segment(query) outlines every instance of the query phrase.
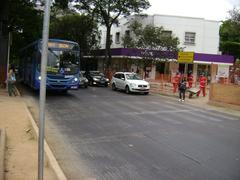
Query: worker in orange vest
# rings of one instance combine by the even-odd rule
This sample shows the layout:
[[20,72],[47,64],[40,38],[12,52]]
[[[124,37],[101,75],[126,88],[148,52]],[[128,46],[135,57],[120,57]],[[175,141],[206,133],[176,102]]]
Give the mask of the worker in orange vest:
[[177,91],[178,86],[181,78],[180,74],[177,72],[175,76],[173,78],[173,93],[176,93]]
[[200,91],[198,93],[198,97],[202,91],[204,98],[206,94],[205,89],[206,91],[207,78],[202,74],[201,73],[199,81],[200,85]]
[[193,76],[191,72],[190,72],[187,79],[188,83],[188,87],[191,88],[192,88],[193,80]]

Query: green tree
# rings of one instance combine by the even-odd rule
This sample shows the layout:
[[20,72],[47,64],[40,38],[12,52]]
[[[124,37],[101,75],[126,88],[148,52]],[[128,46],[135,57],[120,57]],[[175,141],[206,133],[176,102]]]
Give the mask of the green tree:
[[90,17],[85,15],[80,15],[75,13],[57,18],[53,21],[52,22],[50,26],[50,37],[54,38],[58,38],[70,40],[78,42],[81,50],[81,57],[83,57],[83,53],[87,53],[93,49],[99,48],[98,47],[100,37],[100,33],[98,32],[97,23],[93,21],[94,20]]
[[223,22],[220,28],[220,50],[221,50],[223,54],[227,54],[232,55],[236,58],[240,59],[240,9],[232,9],[234,10],[230,11],[230,19],[227,20]]
[[139,13],[143,11],[141,10],[147,9],[150,5],[148,0],[112,0],[114,1],[106,0],[75,0],[79,3],[77,7],[81,10],[85,10],[95,18],[97,18],[101,24],[103,24],[106,28],[106,41],[105,56],[105,60],[107,63],[107,69],[109,68],[111,61],[111,55],[110,51],[111,39],[110,35],[111,33],[111,28],[114,23],[118,23],[118,18],[121,16],[127,16],[133,13]]
[[[163,27],[157,27],[150,25],[143,27],[142,24],[137,21],[133,21],[128,28],[129,28],[130,34],[125,34],[125,35],[122,39],[122,43],[124,47],[142,49],[143,51],[142,56],[143,54],[143,68],[150,65],[160,59],[164,59],[166,60],[165,56],[160,53],[159,52],[159,57],[154,54],[153,55],[153,50],[162,51],[178,51],[182,49],[178,47],[179,43],[179,39],[178,38],[173,36],[170,31],[165,31]],[[139,61],[137,62],[138,64],[136,65],[139,65]]]
[[36,9],[36,4],[29,0],[10,0],[9,7],[9,19],[8,24],[9,30],[12,34],[12,35],[11,58],[9,59],[15,63],[17,63],[17,62],[19,55],[19,49],[20,49],[27,44],[41,37],[42,29],[42,11]]

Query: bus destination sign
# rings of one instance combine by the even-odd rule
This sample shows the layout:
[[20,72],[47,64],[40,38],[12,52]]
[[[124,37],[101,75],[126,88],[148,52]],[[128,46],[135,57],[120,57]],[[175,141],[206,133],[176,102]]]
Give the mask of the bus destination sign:
[[48,42],[48,46],[49,48],[53,48],[68,49],[72,49],[72,45],[71,45],[67,43],[52,42]]

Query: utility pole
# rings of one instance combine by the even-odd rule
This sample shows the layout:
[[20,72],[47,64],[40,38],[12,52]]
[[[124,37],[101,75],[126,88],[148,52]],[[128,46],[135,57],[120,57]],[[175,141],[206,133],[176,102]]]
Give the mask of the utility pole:
[[44,174],[44,148],[45,120],[45,111],[46,91],[46,67],[47,63],[48,45],[49,33],[50,5],[50,0],[45,0],[44,20],[43,23],[42,42],[42,48],[41,67],[41,74],[40,91],[39,110],[39,128],[38,147],[38,180],[43,180]]

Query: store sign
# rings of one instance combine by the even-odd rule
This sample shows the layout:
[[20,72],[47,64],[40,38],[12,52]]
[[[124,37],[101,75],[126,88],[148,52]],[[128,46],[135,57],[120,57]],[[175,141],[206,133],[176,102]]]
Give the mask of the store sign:
[[193,63],[194,56],[194,52],[178,52],[178,57],[177,61],[180,63]]
[[228,78],[229,76],[229,65],[218,65],[218,69],[217,76],[219,77]]

